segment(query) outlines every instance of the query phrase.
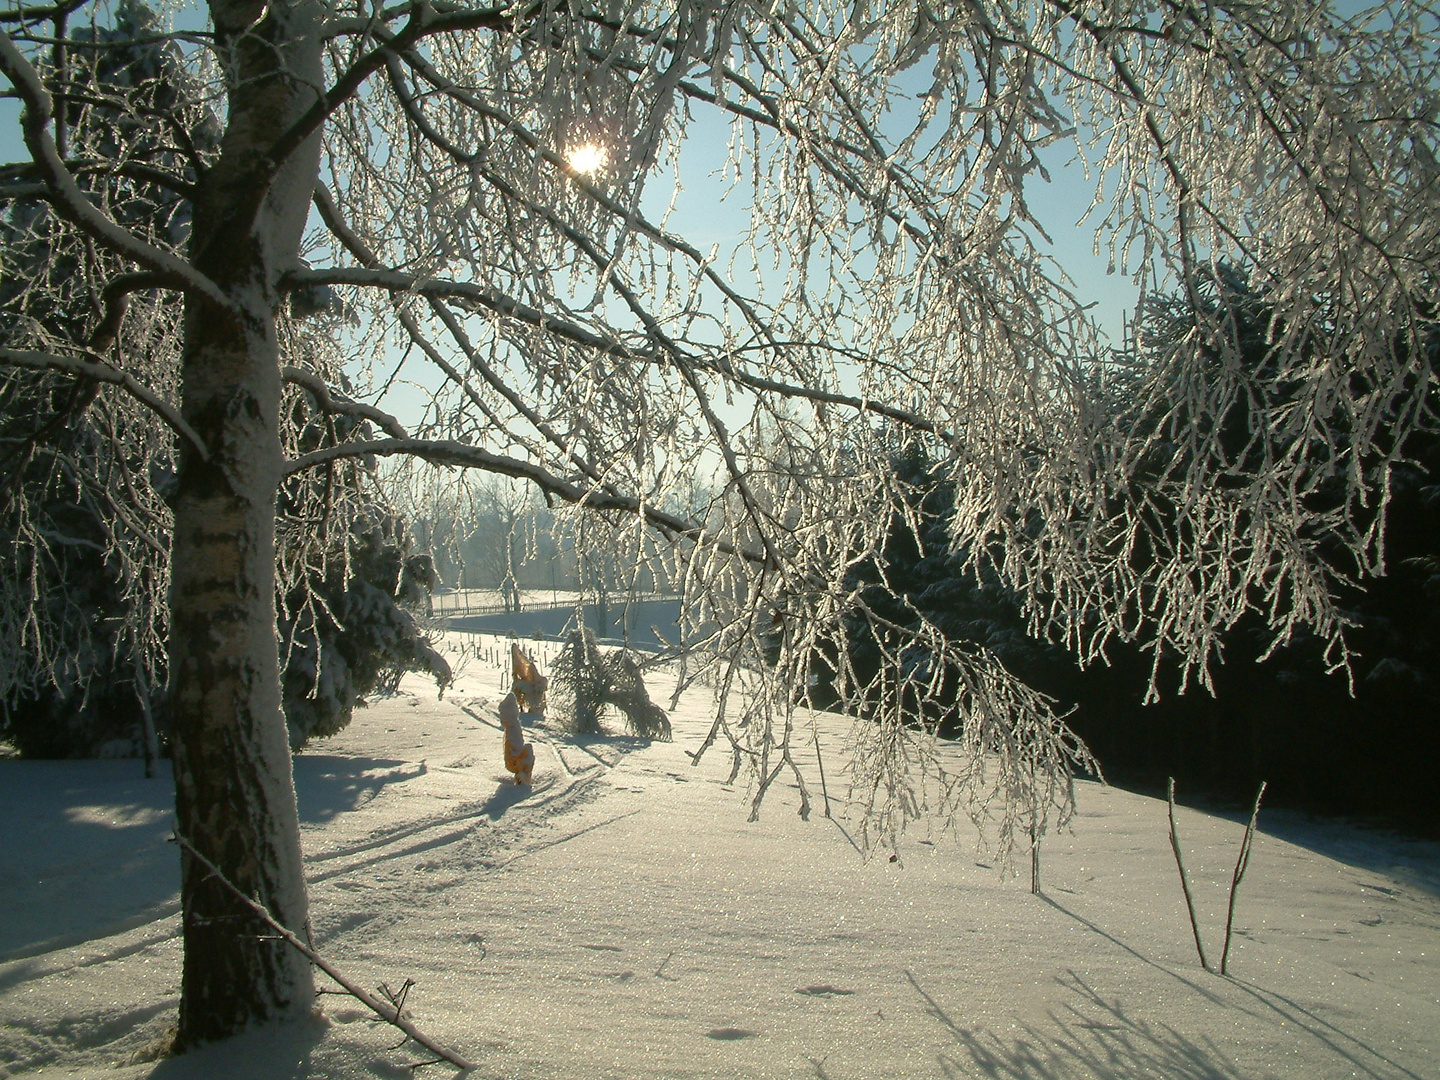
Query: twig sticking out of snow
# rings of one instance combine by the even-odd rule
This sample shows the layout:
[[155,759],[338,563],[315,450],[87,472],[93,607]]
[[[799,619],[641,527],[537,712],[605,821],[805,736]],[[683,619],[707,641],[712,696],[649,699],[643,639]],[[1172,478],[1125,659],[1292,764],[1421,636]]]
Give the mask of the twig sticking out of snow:
[[[1248,864],[1261,800],[1268,784],[1262,780],[1256,795],[1230,886],[1223,949],[1218,973],[1223,976],[1228,974],[1228,957],[1231,943],[1237,891]],[[1168,797],[1170,840],[1179,871],[1197,951],[1203,968],[1208,972],[1215,972],[1208,961],[1203,947],[1192,897],[1177,835],[1175,819],[1175,781],[1171,776],[1168,786]]]
[[1175,818],[1175,782],[1172,776],[1168,784],[1168,799],[1170,840],[1179,871],[1183,891],[1189,915],[1192,931],[1202,967],[1208,972],[1214,971],[1207,959],[1204,951],[1192,896],[1177,834]]
[[1225,975],[1227,971],[1237,891],[1249,862],[1250,853],[1260,805],[1267,783],[1262,781],[1257,791],[1251,814],[1242,843],[1231,885],[1228,908],[1224,943],[1220,965],[1220,974]]
[[[424,1033],[401,1014],[401,1009],[391,1002],[383,1001],[344,976],[328,961],[275,918],[264,905],[246,895],[184,837],[177,830],[173,835],[175,841],[211,875],[286,941],[302,953],[318,968],[383,1020],[399,1029],[415,1042],[463,1070],[475,1069],[476,1065]],[[403,994],[399,1001],[403,1006]]]

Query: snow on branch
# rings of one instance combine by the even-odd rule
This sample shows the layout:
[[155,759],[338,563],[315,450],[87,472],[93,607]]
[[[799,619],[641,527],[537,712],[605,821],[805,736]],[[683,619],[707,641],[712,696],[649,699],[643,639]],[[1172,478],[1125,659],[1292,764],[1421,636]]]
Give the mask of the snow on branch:
[[282,377],[285,381],[302,387],[312,395],[320,409],[326,413],[347,415],[371,421],[396,439],[409,439],[409,434],[394,416],[379,409],[362,403],[335,397],[326,383],[318,374],[294,366],[288,365],[282,368]]
[[409,20],[399,32],[391,35],[377,25],[373,32],[382,41],[342,72],[330,88],[319,94],[316,101],[279,136],[267,152],[257,157],[249,179],[250,199],[238,215],[243,219],[254,219],[267,195],[278,171],[302,145],[322,128],[332,113],[353,98],[370,76],[380,69],[397,49],[405,49],[428,36],[478,29],[504,30],[514,25],[513,8],[476,9],[460,8],[439,15],[431,2],[421,2],[406,6]]
[[47,127],[54,116],[53,102],[36,70],[7,34],[0,34],[0,69],[9,78],[24,106],[21,122],[25,142],[47,186],[53,194],[52,201],[59,210],[102,244],[156,273],[167,286],[200,294],[226,310],[234,307],[234,302],[223,290],[184,259],[140,239],[99,210],[81,190],[61,156]]
[[[410,438],[341,443],[310,452],[291,460],[285,468],[286,475],[292,475],[328,462],[348,457],[407,455],[435,464],[472,468],[525,480],[547,495],[597,511],[614,511],[639,517],[671,538],[705,539],[706,531],[703,526],[663,510],[639,498],[579,485],[561,478],[536,465],[452,440],[430,440]],[[761,563],[769,561],[766,555],[721,540],[711,539],[715,550]]]
[[[316,203],[329,227],[355,254],[365,253],[367,266],[293,270],[285,276],[281,286],[288,289],[335,285],[376,288],[475,305],[604,354],[631,360],[659,361],[662,354],[638,350],[616,339],[603,336],[570,319],[550,314],[499,292],[474,283],[424,277],[406,271],[384,268],[340,218],[331,198],[317,190]],[[689,366],[719,375],[748,390],[811,402],[820,406],[835,405],[889,419],[957,445],[958,435],[920,413],[878,399],[761,376],[745,370],[734,363],[738,352],[711,356],[692,354],[684,358]],[[794,347],[811,343],[777,342],[776,347]]]
[[131,375],[104,362],[29,350],[19,350],[0,347],[0,364],[37,370],[50,370],[61,371],[118,386],[147,407],[193,447],[202,460],[208,461],[211,456],[204,442],[175,407]]

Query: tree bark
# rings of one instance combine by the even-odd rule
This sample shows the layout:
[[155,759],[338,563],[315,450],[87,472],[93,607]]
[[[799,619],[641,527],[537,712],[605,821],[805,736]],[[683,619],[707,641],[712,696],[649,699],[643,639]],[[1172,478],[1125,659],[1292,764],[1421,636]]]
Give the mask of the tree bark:
[[[268,6],[220,1],[211,6],[222,57],[229,61],[229,111],[220,157],[199,180],[190,258],[231,300],[229,308],[193,293],[187,298],[181,410],[209,451],[208,461],[193,447],[183,446],[173,507],[170,670],[178,831],[233,882],[299,936],[306,937],[308,911],[289,747],[282,711],[275,623],[275,511],[284,458],[279,434],[280,368],[276,331],[280,275],[294,265],[318,166],[318,141],[313,139],[282,165],[257,208],[255,179],[274,138],[314,102],[320,74],[317,22],[309,1]],[[260,1022],[307,1015],[315,1001],[311,967],[187,852],[181,856],[185,943],[177,1049],[225,1037]]]

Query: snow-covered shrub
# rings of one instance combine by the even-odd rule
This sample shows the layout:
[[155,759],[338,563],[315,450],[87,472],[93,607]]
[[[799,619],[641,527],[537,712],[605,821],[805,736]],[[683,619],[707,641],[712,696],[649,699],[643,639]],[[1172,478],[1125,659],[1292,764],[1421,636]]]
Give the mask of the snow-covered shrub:
[[623,649],[603,655],[592,631],[583,627],[572,632],[566,646],[554,663],[551,676],[549,702],[551,716],[560,727],[575,734],[605,734],[601,721],[608,706],[619,711],[629,732],[643,738],[670,742],[671,728],[665,712],[651,702],[644,685],[640,666],[633,654]]
[[595,735],[605,733],[599,721],[604,708],[604,693],[608,678],[595,635],[587,627],[572,631],[565,647],[555,661],[551,674],[548,698],[550,717],[560,728],[575,734]]
[[620,711],[630,732],[640,737],[660,741],[672,741],[671,727],[665,712],[651,701],[644,685],[641,668],[634,655],[627,650],[615,650],[605,660],[605,670],[610,679],[603,699]]
[[427,671],[442,689],[451,681],[451,669],[431,644],[410,606],[420,607],[433,582],[428,556],[407,554],[401,545],[405,531],[391,521],[389,529],[378,525],[350,539],[349,559],[321,582],[307,582],[296,590],[281,623],[284,707],[292,746],[299,748],[311,739],[335,734],[349,724],[355,707],[368,694],[393,691],[405,671]]

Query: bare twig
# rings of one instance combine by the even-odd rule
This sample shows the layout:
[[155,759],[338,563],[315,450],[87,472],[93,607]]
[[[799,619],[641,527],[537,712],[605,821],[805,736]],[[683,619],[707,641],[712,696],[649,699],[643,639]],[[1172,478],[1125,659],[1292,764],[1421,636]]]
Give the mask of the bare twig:
[[1040,895],[1041,891],[1040,880],[1040,842],[1033,822],[1030,829],[1031,849],[1031,895]]
[[1205,955],[1192,896],[1177,835],[1175,817],[1175,782],[1172,776],[1168,784],[1168,801],[1170,834],[1170,840],[1179,871],[1182,887],[1197,950],[1202,967],[1207,971],[1213,971]]
[[824,816],[828,819],[832,818],[832,814],[823,764],[823,760],[817,726],[812,728],[812,734],[816,751],[817,763],[824,807]]
[[1267,782],[1262,781],[1258,788],[1237,861],[1230,890],[1224,942],[1220,964],[1220,974],[1227,975],[1228,957],[1231,941],[1237,891],[1248,865],[1252,843],[1262,797],[1266,789]]
[[[1029,825],[1031,876],[1031,894],[1041,895],[1040,874],[1040,850],[1041,832],[1039,818],[1039,805],[1032,806]],[[1032,760],[1030,767],[1032,792],[1037,792],[1035,764]]]
[[[187,840],[177,830],[173,835],[176,842],[212,876],[282,938],[306,956],[312,963],[383,1020],[393,1025],[419,1044],[449,1062],[465,1070],[474,1069],[475,1065],[456,1052],[435,1041],[402,1015],[401,1008],[392,1002],[382,1000],[350,980],[293,932],[276,920],[264,905],[247,896]],[[396,995],[403,1007],[404,993]]]

